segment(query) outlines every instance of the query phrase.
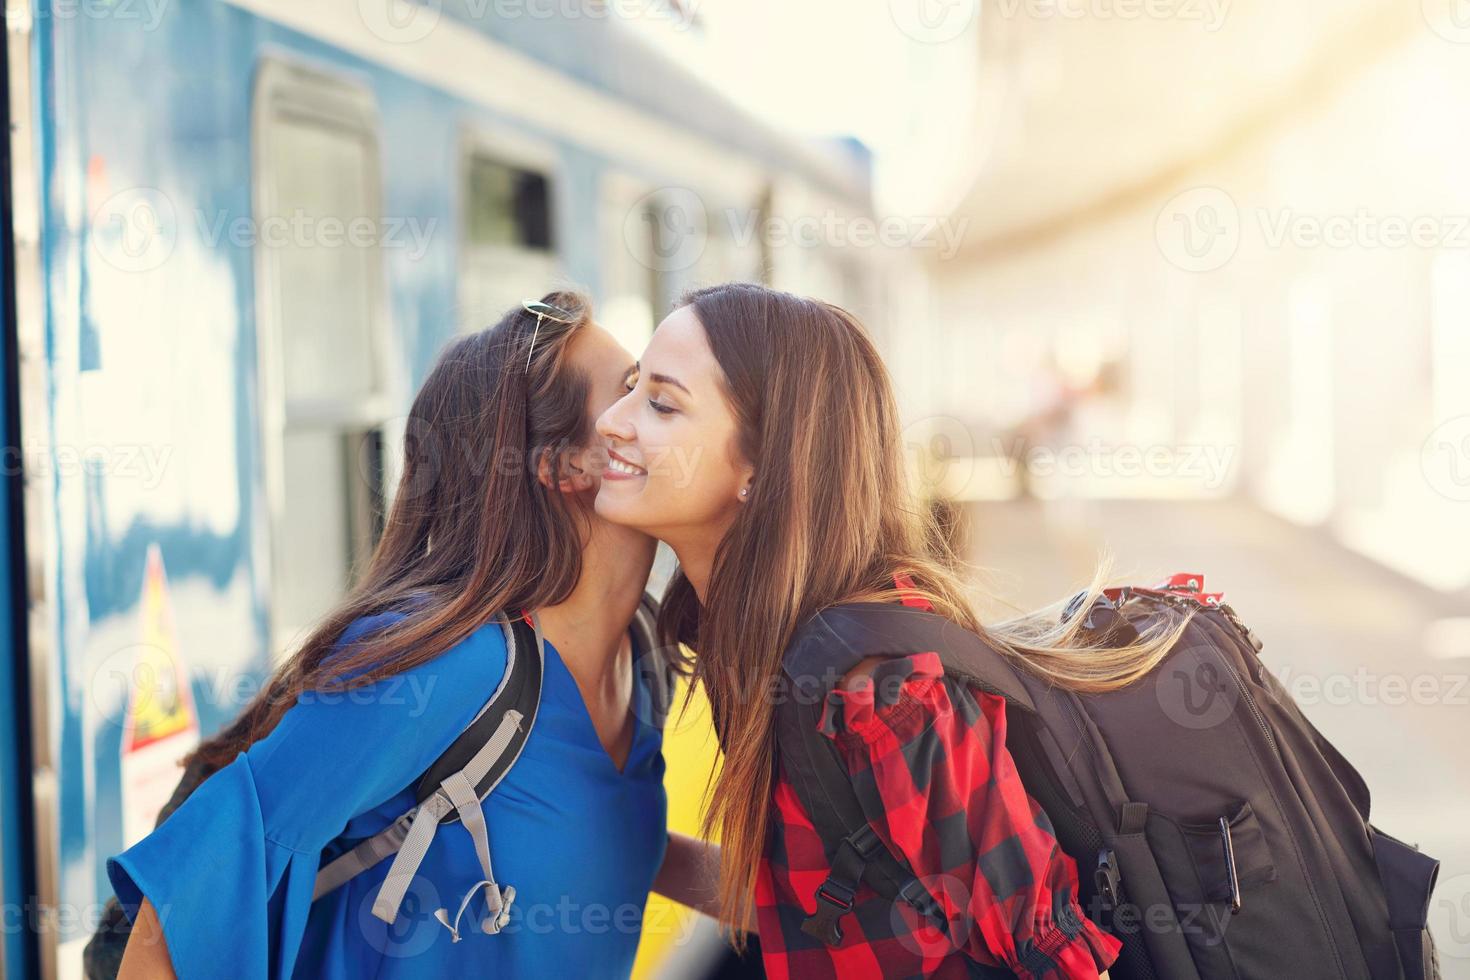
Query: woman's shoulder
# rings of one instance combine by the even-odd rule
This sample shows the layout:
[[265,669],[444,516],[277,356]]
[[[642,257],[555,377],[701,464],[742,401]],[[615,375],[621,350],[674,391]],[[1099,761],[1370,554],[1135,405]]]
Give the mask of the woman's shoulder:
[[[374,634],[404,622],[409,615],[400,611],[387,611],[361,615],[348,624],[324,662],[323,681],[301,692],[278,726],[283,731],[352,730],[366,738],[377,739],[409,726],[427,736],[427,726],[445,726],[445,732],[467,723],[498,688],[507,666],[507,648],[500,623],[491,619],[428,659],[400,668],[388,666],[385,674],[367,682],[354,680],[370,670],[382,669],[382,664],[363,644],[370,644]],[[360,665],[332,671],[332,660],[367,653]],[[268,747],[257,742],[257,756],[270,754]]]
[[796,628],[787,644],[783,659],[784,669],[793,679],[811,683],[819,679],[828,687],[869,659],[886,659],[943,648],[955,641],[950,632],[962,632],[963,628],[930,612],[898,603],[878,602],[843,602],[828,606],[813,613]]
[[[506,645],[498,622],[492,620],[424,662],[390,672],[367,683],[352,683],[353,670],[336,674],[337,684],[324,682],[300,693],[273,730],[246,750],[255,773],[294,772],[304,755],[317,757],[328,750],[347,758],[364,746],[373,746],[378,766],[397,775],[425,768],[473,718],[495,691],[506,668]],[[349,645],[406,618],[402,613],[384,612],[357,617],[344,631],[332,654],[341,655]]]
[[[496,680],[504,673],[507,657],[507,646],[501,621],[495,618],[483,623],[427,661],[401,673],[406,674],[437,675],[450,671],[458,675],[493,675]],[[345,655],[354,647],[371,640],[374,635],[391,628],[400,628],[411,619],[416,610],[390,609],[360,615],[348,624],[335,642],[328,659]]]

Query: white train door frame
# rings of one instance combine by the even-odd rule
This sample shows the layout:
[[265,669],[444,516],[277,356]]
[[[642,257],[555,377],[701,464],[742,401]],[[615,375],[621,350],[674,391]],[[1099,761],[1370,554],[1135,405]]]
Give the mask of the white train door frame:
[[364,563],[380,531],[383,491],[383,428],[393,414],[385,359],[391,335],[383,260],[376,233],[367,245],[344,236],[313,233],[321,220],[364,221],[381,230],[382,180],[378,114],[371,90],[355,81],[275,58],[265,58],[258,69],[252,104],[253,212],[257,227],[255,282],[262,465],[268,516],[269,620],[274,663],[350,585],[354,570]]

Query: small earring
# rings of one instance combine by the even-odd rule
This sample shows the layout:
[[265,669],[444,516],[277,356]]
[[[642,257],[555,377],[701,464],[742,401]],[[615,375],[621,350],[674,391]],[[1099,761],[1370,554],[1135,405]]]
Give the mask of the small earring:
[[747,497],[748,493],[748,487],[743,487],[740,492],[740,496],[743,498]]

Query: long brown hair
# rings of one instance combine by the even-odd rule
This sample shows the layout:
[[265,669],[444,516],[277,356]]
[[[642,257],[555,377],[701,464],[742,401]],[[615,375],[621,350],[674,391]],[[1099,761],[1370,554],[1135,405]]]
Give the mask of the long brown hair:
[[[492,328],[457,337],[446,346],[415,397],[406,425],[401,477],[380,538],[353,588],[315,627],[235,721],[184,758],[185,765],[199,760],[209,772],[230,763],[239,753],[270,732],[303,691],[352,689],[419,666],[455,645],[502,610],[541,607],[565,600],[581,577],[582,535],[576,523],[587,515],[538,479],[538,464],[545,459],[554,478],[562,473],[562,454],[584,443],[590,431],[587,404],[590,380],[570,363],[566,352],[578,329],[591,322],[591,304],[579,293],[558,290],[543,300],[572,314],[570,324],[541,318],[517,307]],[[405,619],[356,641],[323,664],[346,627],[359,617],[391,610],[411,612]]]
[[[755,470],[750,496],[716,551],[703,605],[682,572],[672,578],[659,620],[662,644],[685,643],[696,651],[692,674],[707,693],[724,757],[704,816],[704,833],[721,841],[720,918],[741,947],[758,869],[767,838],[776,762],[773,697],[784,651],[795,629],[810,615],[836,603],[897,601],[894,574],[906,573],[937,613],[978,633],[1023,668],[1080,691],[1113,690],[1141,677],[1166,654],[1186,625],[1180,616],[1125,648],[1089,646],[1080,636],[1082,616],[1060,624],[1052,608],[984,627],[967,599],[958,560],[908,488],[895,397],[884,364],[861,324],[840,307],[748,284],[729,284],[691,292],[680,304],[693,307],[724,376],[725,395],[738,424],[738,448]],[[1102,567],[1089,585],[1087,603],[1104,587]]]

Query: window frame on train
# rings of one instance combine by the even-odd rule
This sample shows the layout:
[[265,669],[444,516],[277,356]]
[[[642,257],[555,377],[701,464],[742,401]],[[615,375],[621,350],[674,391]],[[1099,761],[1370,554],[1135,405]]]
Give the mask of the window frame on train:
[[[563,159],[554,145],[509,128],[476,121],[462,126],[458,138],[458,167],[454,210],[458,221],[458,271],[456,324],[460,333],[479,330],[497,323],[501,315],[524,299],[540,297],[550,285],[566,281],[562,216],[568,210],[564,196],[568,182]],[[477,162],[538,177],[544,192],[545,227],[548,239],[545,245],[479,242],[472,238],[473,179]]]

